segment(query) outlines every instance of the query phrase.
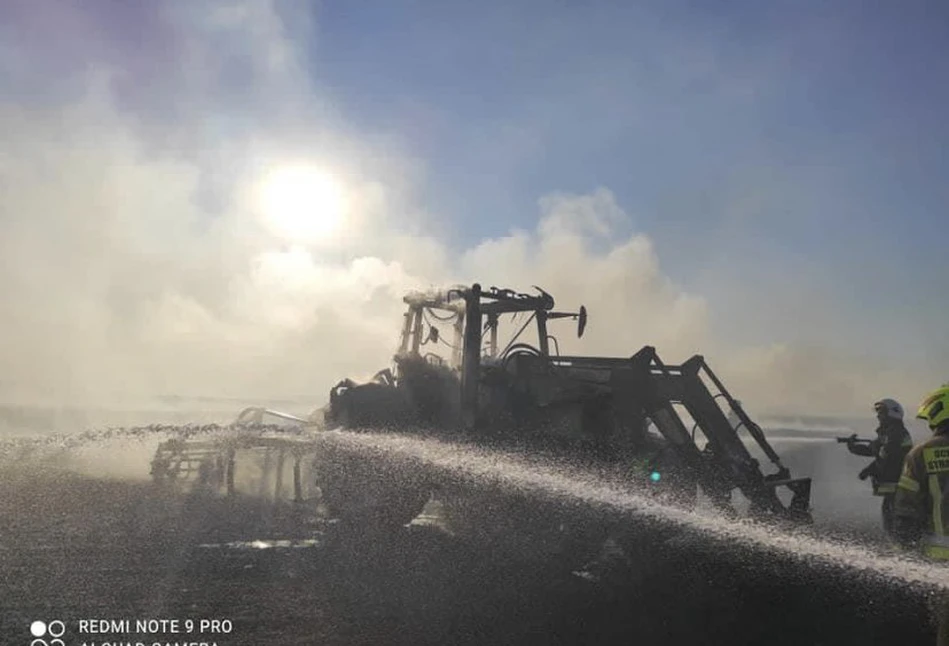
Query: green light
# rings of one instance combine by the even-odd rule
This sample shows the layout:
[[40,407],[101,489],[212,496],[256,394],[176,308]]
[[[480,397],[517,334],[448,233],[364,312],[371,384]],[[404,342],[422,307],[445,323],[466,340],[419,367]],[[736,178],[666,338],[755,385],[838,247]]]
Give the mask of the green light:
[[650,475],[650,480],[653,482],[659,482],[661,478],[661,474],[657,471],[653,471]]

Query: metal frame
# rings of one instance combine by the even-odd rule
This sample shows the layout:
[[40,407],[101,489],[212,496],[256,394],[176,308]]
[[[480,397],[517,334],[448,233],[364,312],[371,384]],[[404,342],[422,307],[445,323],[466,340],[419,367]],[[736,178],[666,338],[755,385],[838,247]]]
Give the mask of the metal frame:
[[[460,416],[463,427],[471,431],[479,425],[484,331],[489,334],[489,357],[497,357],[497,327],[500,314],[528,311],[533,315],[512,340],[512,344],[531,321],[535,321],[538,343],[536,348],[522,343],[516,361],[516,372],[528,376],[551,370],[573,383],[595,384],[628,401],[630,406],[644,411],[665,439],[675,448],[710,498],[723,505],[733,489],[738,488],[757,510],[802,520],[809,520],[811,478],[792,478],[760,427],[754,423],[699,354],[680,365],[663,364],[654,347],[646,346],[629,358],[562,356],[550,354],[550,337],[547,324],[552,319],[571,318],[580,320],[578,335],[582,335],[587,320],[585,307],[576,312],[553,312],[554,298],[539,288],[536,296],[495,288],[483,290],[479,284],[442,291],[410,294],[403,299],[409,305],[397,360],[419,355],[423,311],[427,308],[454,313],[456,334],[463,341],[460,375],[461,403]],[[736,431],[743,425],[777,470],[766,476]],[[676,405],[683,406],[695,423],[691,433],[676,410]],[[693,438],[697,427],[709,441],[704,451],[698,448]],[[776,493],[779,487],[788,487],[793,498],[787,506]],[[734,428],[718,401],[722,400],[739,421]],[[710,381],[717,392],[711,392],[702,377]],[[502,356],[516,347],[509,344]]]

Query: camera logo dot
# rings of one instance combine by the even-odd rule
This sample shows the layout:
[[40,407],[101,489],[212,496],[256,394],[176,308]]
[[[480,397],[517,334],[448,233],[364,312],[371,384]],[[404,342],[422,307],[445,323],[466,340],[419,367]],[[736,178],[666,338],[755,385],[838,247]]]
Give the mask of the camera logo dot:
[[[65,632],[65,626],[64,622],[57,620],[48,623],[38,620],[31,623],[30,628],[31,635],[36,638],[31,642],[30,646],[64,646],[64,642],[60,638]],[[48,642],[41,638],[48,636],[54,638]]]

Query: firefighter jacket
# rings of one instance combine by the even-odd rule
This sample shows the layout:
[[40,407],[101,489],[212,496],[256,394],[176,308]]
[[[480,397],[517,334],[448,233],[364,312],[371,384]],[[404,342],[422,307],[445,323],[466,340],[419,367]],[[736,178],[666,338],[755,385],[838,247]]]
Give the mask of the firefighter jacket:
[[937,430],[930,439],[914,448],[906,458],[894,501],[894,511],[902,535],[909,538],[909,542],[919,541],[923,553],[928,557],[941,560],[949,560],[949,535],[946,530],[949,519],[949,430]]
[[849,450],[855,454],[874,458],[873,462],[866,468],[865,473],[871,477],[874,495],[883,496],[895,493],[905,457],[912,447],[912,439],[906,427],[901,423],[881,425],[877,430],[877,437],[867,445],[849,445]]

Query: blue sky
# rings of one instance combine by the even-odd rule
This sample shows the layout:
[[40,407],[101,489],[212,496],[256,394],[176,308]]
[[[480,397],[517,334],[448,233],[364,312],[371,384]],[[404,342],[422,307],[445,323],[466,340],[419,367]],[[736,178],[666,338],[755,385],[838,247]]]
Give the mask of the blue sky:
[[[6,303],[30,302],[31,308],[6,306],[0,362],[24,367],[11,378],[81,390],[106,379],[105,356],[115,375],[137,374],[145,389],[238,397],[269,388],[278,399],[322,391],[344,375],[371,374],[391,351],[402,288],[453,279],[551,287],[564,306],[582,300],[591,308],[587,350],[615,354],[653,343],[675,355],[701,351],[750,399],[795,411],[798,400],[820,399],[821,410],[865,411],[867,400],[886,395],[914,399],[949,376],[942,280],[949,269],[943,247],[949,141],[949,11],[939,2],[680,2],[450,2],[243,0],[140,2],[61,0],[13,0],[0,4],[0,176],[6,198],[0,206],[0,295]],[[274,238],[250,196],[270,171],[301,161],[325,166],[341,178],[354,205],[346,235],[311,245]],[[358,332],[363,342],[354,347],[338,342]],[[609,221],[608,240],[590,233]],[[300,362],[302,348],[322,362]]]
[[939,230],[949,198],[947,171],[949,84],[949,10],[937,3],[837,2],[716,2],[677,2],[491,3],[389,2],[323,3],[317,14],[318,32],[310,47],[313,78],[333,92],[347,118],[364,129],[395,132],[427,165],[424,202],[436,212],[450,214],[460,244],[532,223],[538,196],[552,190],[583,191],[608,186],[639,227],[654,238],[666,272],[686,285],[706,288],[702,272],[763,273],[772,285],[800,271],[820,281],[829,298],[851,301],[849,323],[880,316],[903,335],[923,319],[947,314],[937,295],[947,267]]

